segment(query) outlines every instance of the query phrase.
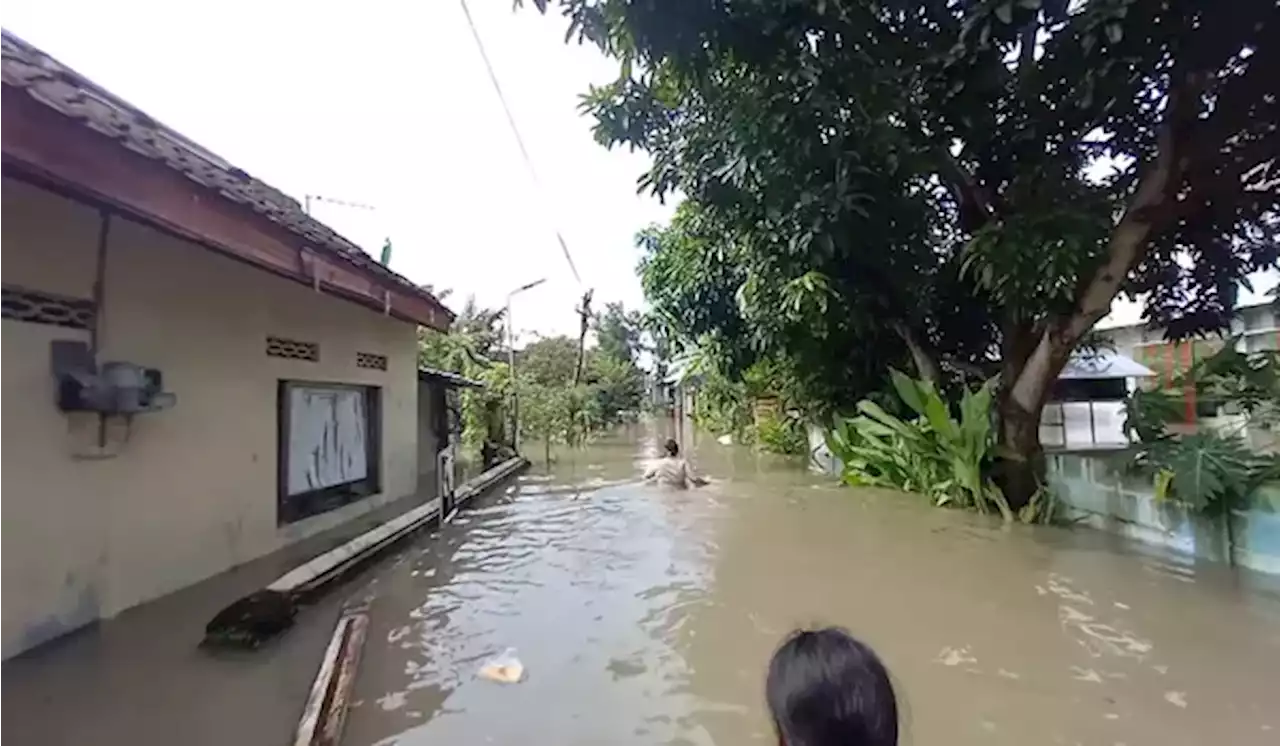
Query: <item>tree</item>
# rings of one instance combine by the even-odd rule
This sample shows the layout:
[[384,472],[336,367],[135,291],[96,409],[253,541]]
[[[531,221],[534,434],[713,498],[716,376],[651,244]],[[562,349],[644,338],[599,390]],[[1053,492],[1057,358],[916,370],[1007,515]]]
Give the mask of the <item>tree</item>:
[[641,338],[642,322],[639,314],[626,312],[623,303],[612,302],[606,303],[604,312],[598,315],[595,321],[596,343],[599,354],[619,362],[635,363],[641,348]]
[[590,356],[587,377],[588,395],[595,399],[597,405],[595,409],[600,419],[598,426],[609,426],[617,424],[625,412],[637,412],[640,408],[644,392],[644,375],[633,362],[618,359],[596,347]]
[[[464,448],[471,457],[478,458],[482,444],[487,439],[505,442],[503,411],[507,408],[511,392],[509,367],[504,363],[493,361],[496,349],[503,341],[504,334],[502,327],[503,309],[481,309],[470,296],[448,332],[440,332],[422,327],[418,329],[418,356],[420,365],[456,373],[482,382],[483,388],[464,388],[460,393]],[[449,296],[450,290],[444,290],[437,295],[442,298]]]
[[521,399],[522,429],[530,438],[543,443],[545,461],[549,465],[551,461],[551,448],[556,443],[569,443],[571,439],[573,406],[570,400],[572,393],[570,389],[545,385],[532,381],[521,384],[520,395]]
[[763,360],[782,365],[789,400],[819,413],[853,403],[882,385],[886,368],[903,362],[904,346],[893,330],[866,305],[865,294],[845,288],[845,278],[859,276],[857,265],[844,261],[847,251],[835,251],[817,267],[804,255],[784,252],[775,242],[746,235],[739,240],[716,211],[690,200],[679,206],[670,227],[648,229],[638,237],[645,254],[640,265],[641,282],[653,310],[676,335],[683,348],[699,347],[704,357],[714,357],[713,367],[727,379],[738,380],[749,367]]
[[[662,195],[681,191],[728,236],[712,243],[752,257],[737,288],[753,337],[830,338],[752,314],[752,309],[786,308],[788,287],[800,307],[815,297],[838,298],[857,332],[845,341],[874,339],[873,319],[901,338],[923,376],[953,353],[959,368],[994,351],[1000,359],[1000,385],[996,396],[1005,490],[1014,510],[1028,501],[1043,474],[1038,424],[1052,381],[1119,293],[1143,297],[1146,318],[1179,337],[1220,330],[1230,321],[1237,289],[1249,272],[1277,266],[1280,111],[1275,89],[1280,21],[1275,3],[1257,0],[1212,5],[1198,0],[919,0],[734,0],[563,0],[571,35],[595,43],[621,62],[618,81],[591,91],[586,100],[600,142],[645,148],[655,160],[640,185]],[[842,276],[815,269],[833,265],[856,268]],[[956,329],[954,315],[972,317],[975,326]]]
[[[470,296],[446,334],[424,327],[419,327],[419,362],[423,365],[466,375],[478,367],[487,367],[505,338],[503,327],[504,309],[483,309],[477,305],[474,296]],[[446,290],[440,293],[440,297],[445,297],[450,293]]]
[[[538,340],[517,352],[517,372],[520,382],[520,397],[523,417],[524,403],[530,396],[541,396],[543,400],[565,408],[565,418],[561,420],[544,418],[548,422],[567,422],[573,427],[561,436],[566,442],[575,443],[588,432],[617,424],[623,411],[638,410],[643,393],[643,374],[631,360],[620,360],[605,354],[597,347],[585,350],[581,382],[574,384],[577,373],[578,343],[566,335]],[[563,392],[564,396],[550,396],[553,391]]]
[[540,339],[526,346],[517,352],[517,368],[522,381],[527,379],[536,384],[550,387],[571,388],[574,380],[578,350],[578,342],[564,335]]

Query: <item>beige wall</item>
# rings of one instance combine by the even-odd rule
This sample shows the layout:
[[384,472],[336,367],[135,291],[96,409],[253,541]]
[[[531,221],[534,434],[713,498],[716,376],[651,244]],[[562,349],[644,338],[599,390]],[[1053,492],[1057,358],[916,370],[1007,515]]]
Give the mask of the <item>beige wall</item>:
[[[128,431],[118,422],[109,429],[106,449],[98,449],[97,417],[57,411],[49,368],[49,342],[54,339],[88,339],[87,332],[9,320],[3,321],[3,652],[4,658],[83,624],[175,590],[330,527],[392,499],[415,491],[417,476],[417,419],[416,338],[414,326],[257,270],[120,217],[112,217],[107,256],[100,360],[124,360],[162,369],[166,388],[179,397],[175,409],[136,417]],[[285,527],[277,527],[277,382],[285,378],[376,385],[382,388],[382,494]],[[3,284],[87,299],[92,297],[100,217],[95,209],[6,178],[3,185]],[[266,335],[320,343],[319,363],[265,356]],[[356,351],[387,355],[388,371],[356,368]]]

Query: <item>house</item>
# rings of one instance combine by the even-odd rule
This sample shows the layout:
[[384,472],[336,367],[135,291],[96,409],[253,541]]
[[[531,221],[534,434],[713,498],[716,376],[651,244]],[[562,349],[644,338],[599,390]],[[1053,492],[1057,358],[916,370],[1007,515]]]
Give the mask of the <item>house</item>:
[[[1164,329],[1140,323],[1099,329],[1099,333],[1113,343],[1119,353],[1130,356],[1155,372],[1149,386],[1167,388],[1171,381],[1198,361],[1215,354],[1229,341],[1233,341],[1237,350],[1244,353],[1280,350],[1280,306],[1272,300],[1238,307],[1230,329],[1220,336],[1174,342],[1165,340]],[[1183,427],[1194,429],[1199,424],[1228,432],[1239,433],[1242,423],[1239,418],[1219,411],[1218,402],[1198,399],[1194,387],[1186,387],[1182,392],[1173,392],[1181,398],[1184,406]],[[1250,426],[1244,434],[1252,445],[1261,450],[1276,450],[1280,445],[1275,433]]]
[[1164,329],[1140,323],[1098,329],[1099,333],[1111,341],[1120,353],[1131,357],[1165,376],[1188,367],[1193,361],[1217,351],[1226,338],[1235,339],[1238,350],[1245,353],[1280,349],[1280,305],[1270,301],[1240,306],[1228,332],[1219,337],[1192,341],[1172,342],[1165,340]]
[[446,516],[452,508],[451,502],[457,482],[459,467],[459,450],[463,428],[461,403],[458,398],[458,390],[464,388],[482,388],[483,384],[455,373],[424,367],[419,367],[418,417],[419,429],[417,439],[418,454],[419,492],[442,499],[441,513]]
[[3,658],[352,520],[396,500],[424,500],[436,496],[441,436],[419,437],[438,428],[437,391],[451,384],[417,371],[418,326],[446,329],[454,316],[430,293],[388,270],[335,232],[306,215],[297,202],[189,141],[6,31],[3,35],[3,335]]
[[1040,442],[1046,449],[1075,450],[1125,448],[1132,442],[1126,427],[1126,401],[1142,380],[1156,375],[1152,370],[1117,352],[1103,349],[1086,353],[1078,352],[1067,362],[1053,386],[1041,416],[1040,429]]

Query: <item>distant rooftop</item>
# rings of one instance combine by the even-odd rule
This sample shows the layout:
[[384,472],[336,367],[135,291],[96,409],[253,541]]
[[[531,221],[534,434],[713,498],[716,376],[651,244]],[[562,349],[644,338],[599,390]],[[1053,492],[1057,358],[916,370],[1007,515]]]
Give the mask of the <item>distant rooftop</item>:
[[1157,375],[1154,371],[1126,356],[1110,350],[1099,350],[1091,353],[1077,353],[1068,362],[1059,376],[1059,380],[1081,380],[1116,379],[1136,377],[1151,377]]

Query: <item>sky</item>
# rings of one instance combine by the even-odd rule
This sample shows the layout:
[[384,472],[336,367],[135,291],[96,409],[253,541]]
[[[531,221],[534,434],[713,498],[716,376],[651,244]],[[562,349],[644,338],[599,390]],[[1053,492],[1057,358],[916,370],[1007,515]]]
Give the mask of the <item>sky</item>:
[[[375,207],[372,211],[313,201],[312,214],[377,256],[385,237],[393,240],[392,269],[421,284],[454,289],[446,303],[457,310],[472,292],[483,306],[500,306],[511,289],[545,277],[546,283],[515,298],[512,315],[521,334],[577,334],[576,298],[594,287],[596,309],[613,300],[637,308],[642,302],[633,237],[643,226],[669,220],[675,205],[636,194],[635,180],[648,166],[647,156],[598,146],[576,105],[590,84],[612,81],[617,68],[594,48],[564,43],[565,23],[556,13],[543,18],[530,6],[513,12],[511,0],[468,0],[471,12],[539,176],[536,184],[524,163],[457,0],[330,2],[271,0],[178,4],[153,0],[7,0],[0,15],[3,26],[157,119],[244,170],[302,201],[307,194]],[[554,236],[559,227],[583,281],[576,282]]]
[[[391,268],[418,283],[454,290],[447,303],[457,310],[471,293],[485,307],[501,306],[510,290],[540,279],[547,282],[515,298],[512,311],[519,337],[577,333],[576,301],[587,288],[595,289],[594,308],[614,300],[636,308],[642,304],[633,238],[640,228],[670,219],[675,204],[636,194],[635,180],[649,165],[644,154],[605,149],[591,139],[591,120],[578,114],[578,100],[591,84],[612,81],[617,67],[592,47],[564,43],[565,22],[555,13],[543,18],[530,6],[513,12],[511,0],[469,0],[470,10],[539,175],[536,183],[523,161],[457,0],[325,2],[223,0],[217,3],[177,4],[155,0],[6,0],[0,24],[231,163],[302,201],[307,194],[376,208],[370,211],[313,199],[312,214],[376,255],[388,236],[393,244]],[[1102,326],[1136,323],[1141,316],[1139,304],[1119,299]],[[1277,283],[1276,273],[1255,277],[1255,293],[1242,293],[1242,303],[1258,302]],[[565,238],[582,281],[575,280],[555,238],[557,228]]]

